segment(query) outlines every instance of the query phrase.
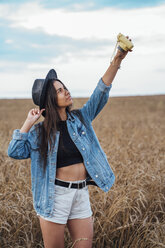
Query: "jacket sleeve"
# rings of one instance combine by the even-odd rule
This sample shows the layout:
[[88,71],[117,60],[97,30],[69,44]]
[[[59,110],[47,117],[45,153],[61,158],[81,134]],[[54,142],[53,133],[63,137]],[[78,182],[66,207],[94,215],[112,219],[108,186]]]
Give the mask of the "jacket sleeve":
[[109,86],[106,85],[102,80],[102,78],[101,78],[98,83],[95,89],[89,99],[80,110],[82,114],[85,119],[87,118],[89,121],[93,121],[94,119],[99,113],[103,108],[107,102],[108,101],[110,89],[112,88],[112,84]]
[[14,130],[12,139],[9,144],[8,149],[8,156],[15,159],[26,159],[30,157],[30,144],[28,140],[28,133],[20,133],[20,130],[16,129],[17,130]]

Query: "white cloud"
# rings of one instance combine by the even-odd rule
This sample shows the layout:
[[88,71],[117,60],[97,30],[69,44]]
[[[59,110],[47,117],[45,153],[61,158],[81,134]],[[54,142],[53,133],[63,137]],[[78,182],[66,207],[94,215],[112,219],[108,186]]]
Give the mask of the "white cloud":
[[164,44],[165,40],[165,29],[161,27],[165,26],[165,4],[155,7],[151,7],[135,9],[130,9],[104,8],[99,10],[87,11],[72,11],[64,9],[44,9],[43,6],[36,2],[32,2],[19,5],[15,10],[13,5],[0,5],[0,16],[11,21],[10,26],[14,28],[19,28],[21,27],[30,30],[41,30],[49,35],[56,35],[70,37],[74,39],[107,39],[116,41],[116,37],[119,32],[130,35],[132,37],[135,47],[139,53],[145,50],[145,53],[153,53],[157,50],[165,52],[165,48]]
[[[65,63],[62,57],[57,59],[52,59],[49,64],[39,64],[35,63],[25,64],[22,68],[20,63],[20,72],[13,72],[9,70],[8,72],[0,73],[0,97],[10,96],[10,89],[12,97],[27,97],[31,98],[31,91],[33,83],[36,78],[45,78],[46,74],[51,68],[55,68],[59,77],[66,85],[70,91],[72,96],[89,96],[99,80],[103,75],[109,64],[109,60],[108,56],[95,59],[91,56],[87,57],[88,58],[78,57],[70,59],[69,63]],[[135,56],[132,52],[123,62],[113,83],[112,90],[110,94],[112,96],[128,95],[161,94],[161,92],[165,93],[165,85],[163,81],[165,77],[165,71],[157,72],[159,65],[158,65],[154,55],[147,56],[144,61],[140,55]],[[163,57],[159,64],[163,65]],[[16,65],[19,69],[19,64]]]
[[165,15],[165,5],[154,7],[143,8],[126,10],[114,8],[104,8],[100,10],[86,11],[73,11],[62,9],[44,9],[39,3],[35,3],[31,2],[20,5],[13,11],[13,5],[0,5],[1,15],[12,22],[11,27],[22,27],[30,29],[42,28],[47,34],[52,35],[56,34],[57,35],[67,36],[75,39],[90,38],[96,38],[109,39],[115,37],[118,32],[121,31],[132,35],[137,37],[140,36],[149,37],[155,35],[165,34],[165,31],[162,30],[162,26],[165,21],[164,17]]
[[[100,50],[87,50],[83,53],[80,48],[79,53],[66,53],[65,56],[58,56],[58,58],[50,58],[49,63],[25,63],[20,76],[20,70],[16,73],[10,76],[6,73],[0,73],[0,87],[2,87],[2,82],[8,84],[12,89],[12,81],[17,82],[14,87],[20,90],[25,89],[30,92],[34,78],[46,76],[48,69],[55,68],[61,80],[66,83],[71,92],[86,92],[86,95],[89,95],[99,79],[105,72],[109,64],[111,55],[115,45],[116,37],[119,32],[130,35],[135,46],[132,53],[123,61],[122,66],[113,84],[113,89],[111,95],[138,94],[154,94],[162,92],[165,93],[165,87],[164,83],[165,73],[163,69],[164,65],[165,45],[165,31],[164,27],[165,23],[165,5],[155,7],[124,10],[112,8],[105,8],[100,10],[86,11],[73,11],[62,9],[44,9],[42,5],[32,2],[20,5],[16,8],[12,5],[0,5],[0,17],[8,20],[13,28],[24,28],[30,30],[40,30],[44,31],[46,35],[59,35],[73,38],[74,39],[88,39],[95,40],[108,39],[110,43],[109,49],[107,45]],[[9,68],[19,68],[19,64],[8,64]],[[39,48],[39,44],[33,42],[32,47]],[[0,68],[7,64],[7,62],[1,61]],[[77,9],[81,9],[81,6],[77,6]],[[114,46],[111,45],[113,40]]]
[[5,43],[10,44],[14,43],[13,42],[13,40],[9,39],[5,40]]

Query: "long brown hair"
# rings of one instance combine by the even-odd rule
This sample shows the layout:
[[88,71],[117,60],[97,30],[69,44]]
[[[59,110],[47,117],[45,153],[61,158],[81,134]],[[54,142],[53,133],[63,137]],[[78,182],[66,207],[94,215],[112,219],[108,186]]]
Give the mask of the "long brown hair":
[[[57,93],[55,88],[53,84],[54,83],[56,79],[50,79],[48,83],[46,94],[45,103],[45,118],[39,130],[39,142],[41,157],[42,158],[41,165],[45,172],[47,162],[47,158],[48,152],[50,152],[52,152],[52,145],[54,144],[56,136],[56,133],[58,129],[59,121],[61,121],[60,114],[59,116],[58,110],[57,97]],[[71,111],[71,109],[72,105],[66,107],[66,111],[70,113],[72,112],[78,116],[81,121],[85,125],[83,118],[79,110],[78,109],[74,110]],[[66,86],[61,82],[65,90],[66,89],[67,90]],[[48,150],[48,142],[50,146],[50,147],[49,151]]]
[[[55,81],[55,79],[51,79],[48,83],[46,92],[45,105],[45,114],[44,112],[45,118],[40,128],[39,132],[40,142],[39,141],[41,157],[42,159],[41,164],[45,172],[47,161],[47,153],[49,152],[53,152],[51,150],[52,149],[52,145],[55,141],[56,135],[56,133],[58,129],[58,124],[61,119],[59,113],[58,114],[57,94],[56,90],[53,84]],[[48,152],[48,143],[50,144],[50,149]],[[70,107],[67,107],[67,109],[70,113]],[[65,89],[66,89],[65,85],[61,82],[63,85]]]

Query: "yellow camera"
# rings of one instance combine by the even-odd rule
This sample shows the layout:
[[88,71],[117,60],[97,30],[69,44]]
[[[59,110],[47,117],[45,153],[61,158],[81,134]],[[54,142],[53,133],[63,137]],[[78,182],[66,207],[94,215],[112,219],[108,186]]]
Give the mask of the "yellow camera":
[[123,52],[127,51],[133,48],[134,46],[132,42],[126,38],[123,34],[119,33],[117,36],[117,40],[118,44],[119,44],[118,49]]

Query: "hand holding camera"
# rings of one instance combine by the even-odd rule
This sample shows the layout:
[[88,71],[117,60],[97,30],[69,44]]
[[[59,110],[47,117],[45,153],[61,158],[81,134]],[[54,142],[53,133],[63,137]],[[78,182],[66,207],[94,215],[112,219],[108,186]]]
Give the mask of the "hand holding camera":
[[124,52],[122,53],[129,51],[133,51],[131,50],[134,46],[133,44],[127,35],[126,38],[123,34],[119,33],[117,37],[117,41],[119,45],[118,48],[121,52]]
[[[117,37],[117,40],[115,48],[110,61],[110,65],[105,73],[102,78],[103,82],[107,85],[109,86],[113,81],[115,77],[118,70],[119,68],[120,70],[120,65],[123,59],[124,59],[128,52],[129,50],[131,53],[133,46],[133,45],[131,41],[128,36],[125,36],[120,33],[119,33]],[[117,49],[117,53],[116,53],[116,49]],[[115,52],[116,54],[115,56],[114,57]]]
[[[132,49],[134,46],[131,40],[128,36],[124,36],[123,34],[119,33],[117,36],[117,40],[115,48],[113,54],[111,58],[111,64],[113,60],[113,58],[118,60],[119,59],[120,61],[125,58],[126,54],[127,56],[128,51],[132,52]],[[116,48],[118,49],[116,54],[114,58],[114,56],[116,49]]]

